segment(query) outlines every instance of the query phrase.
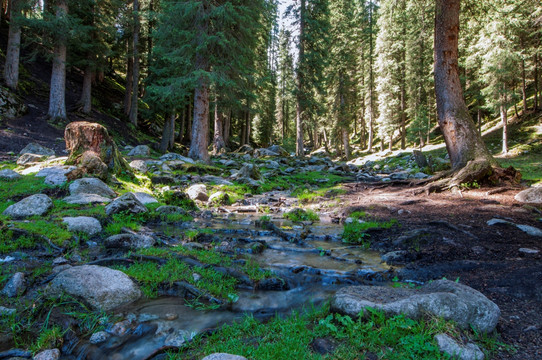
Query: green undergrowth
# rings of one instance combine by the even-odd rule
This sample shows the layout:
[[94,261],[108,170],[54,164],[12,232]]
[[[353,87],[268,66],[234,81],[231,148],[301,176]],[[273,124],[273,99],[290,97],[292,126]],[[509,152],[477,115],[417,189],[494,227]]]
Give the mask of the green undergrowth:
[[[4,254],[21,249],[31,249],[36,248],[40,243],[44,248],[49,248],[47,239],[51,241],[54,245],[64,247],[73,247],[77,245],[73,240],[73,234],[66,230],[61,224],[42,220],[33,219],[28,221],[10,221],[0,227],[0,253]],[[15,236],[19,233],[13,228],[22,230],[27,233],[19,236]]]
[[[172,360],[191,358],[201,358],[212,353],[227,353],[241,355],[251,359],[265,360],[284,359],[335,359],[347,360],[374,358],[392,360],[415,359],[449,359],[450,357],[441,353],[434,338],[435,334],[444,333],[459,339],[460,333],[452,323],[434,318],[422,320],[412,320],[401,315],[388,318],[381,312],[374,310],[368,310],[365,317],[356,319],[338,314],[332,314],[328,305],[302,313],[296,313],[287,317],[276,317],[265,323],[259,321],[249,315],[240,322],[224,326],[218,331],[208,337],[199,336],[179,352],[170,352],[167,359]],[[327,339],[335,345],[335,350],[326,355],[321,355],[312,350],[311,343],[318,338]],[[487,355],[502,349],[503,344],[493,339],[485,339],[477,338],[486,349]],[[475,338],[475,334],[468,334]]]
[[4,202],[11,199],[14,200],[20,200],[25,197],[36,194],[40,193],[44,190],[52,187],[44,183],[44,178],[40,177],[36,177],[33,175],[29,175],[25,176],[20,177],[22,178],[11,180],[0,180],[0,203]]
[[388,229],[398,224],[398,220],[394,219],[384,222],[375,219],[371,219],[365,212],[355,212],[349,215],[353,221],[349,223],[345,223],[342,235],[343,242],[350,244],[359,244],[366,248],[370,248],[370,241],[368,238],[370,237],[369,230],[382,229]]
[[289,212],[284,214],[283,217],[293,222],[314,221],[312,222],[319,221],[319,215],[313,211],[311,210],[307,210],[296,208],[298,209],[294,209]]
[[[133,278],[141,284],[141,289],[145,296],[149,298],[157,298],[161,286],[169,286],[178,281],[184,281],[193,285],[199,289],[215,297],[227,300],[235,298],[237,295],[235,288],[237,280],[230,276],[219,273],[212,268],[192,267],[177,259],[168,259],[164,265],[148,262],[137,263],[129,267],[124,267],[120,266],[116,268],[122,271]],[[194,273],[201,275],[201,279],[195,280]]]

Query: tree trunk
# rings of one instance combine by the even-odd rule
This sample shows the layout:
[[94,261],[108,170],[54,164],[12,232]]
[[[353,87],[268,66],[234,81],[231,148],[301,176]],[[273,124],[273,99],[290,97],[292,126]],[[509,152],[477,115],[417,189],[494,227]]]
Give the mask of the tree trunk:
[[500,107],[500,111],[501,119],[503,127],[502,138],[502,153],[507,155],[508,151],[508,144],[507,140],[508,136],[508,130],[507,111],[506,107],[503,103]]
[[370,28],[369,35],[369,107],[368,140],[368,152],[372,152],[374,137],[374,121],[375,115],[374,92],[374,73],[373,68],[374,64],[373,53],[374,49],[373,44],[373,21],[374,23],[373,5],[371,1],[369,4],[369,24]]
[[[66,41],[67,42],[66,34],[63,33],[58,36],[55,42],[53,53],[53,60],[50,90],[50,94],[48,116],[53,119],[67,119],[65,100],[66,65],[67,51]],[[58,3],[56,13],[56,18],[61,19],[66,17],[68,12],[68,5],[66,0],[59,0]]]
[[297,80],[296,107],[296,156],[300,157],[304,157],[303,132],[304,101],[304,73],[305,61],[304,55],[305,49],[305,12],[306,0],[300,0],[300,22],[299,45]]
[[193,101],[191,101],[188,106],[188,116],[187,127],[188,139],[191,145],[192,141],[192,130],[194,118],[194,116]]
[[209,121],[209,87],[207,83],[207,80],[202,77],[198,81],[195,91],[194,102],[194,110],[192,132],[192,140],[188,156],[195,160],[199,160],[207,163],[209,162],[208,145]]
[[225,144],[223,136],[223,115],[219,112],[218,107],[218,102],[215,97],[215,102],[214,125],[213,149],[214,154],[219,154],[225,148]]
[[345,156],[346,157],[346,161],[350,160],[351,156],[351,153],[349,141],[349,136],[348,129],[344,128],[342,128],[342,138]]
[[439,125],[443,134],[453,170],[458,170],[466,166],[469,161],[476,160],[482,160],[496,166],[496,161],[492,158],[475,126],[464,101],[463,94],[460,83],[458,61],[458,45],[459,23],[460,0],[437,0],[436,5],[435,38],[435,67],[434,71],[436,99]]
[[20,14],[19,7],[21,0],[11,0],[9,8],[10,18],[7,51],[5,60],[4,75],[5,82],[8,87],[13,90],[16,90],[18,86],[19,70],[20,47],[21,39],[21,28],[16,17],[16,16]]
[[138,123],[138,107],[139,85],[139,71],[140,67],[139,60],[139,48],[138,50],[139,40],[140,25],[139,14],[139,0],[133,0],[133,17],[134,21],[133,36],[133,69],[132,92],[131,104],[130,108],[129,119],[132,124],[137,127]]
[[131,103],[132,99],[133,81],[133,54],[132,45],[133,45],[132,41],[128,40],[127,68],[126,79],[125,89],[124,104],[124,113],[126,116],[130,116]]
[[165,119],[164,124],[161,141],[159,149],[161,153],[166,153],[168,149],[172,148],[171,147],[171,139],[173,135],[174,137],[175,121],[175,113],[173,113]]
[[527,101],[526,80],[526,76],[525,61],[523,58],[521,63],[522,75],[522,90],[523,110],[523,115],[526,115],[528,110]]
[[251,119],[250,104],[246,115],[246,140],[245,144],[246,144],[250,145],[251,133]]
[[223,135],[224,145],[227,147],[229,140],[231,128],[231,121],[232,113],[231,109],[230,109],[227,116],[224,118],[223,131]]
[[82,89],[81,98],[80,97],[81,110],[83,113],[88,114],[91,112],[92,104],[92,100],[91,96],[92,90],[92,85],[93,73],[91,67],[87,66],[85,69],[84,73]]
[[539,104],[539,88],[538,69],[538,54],[535,54],[534,61],[534,66],[535,64],[534,71],[534,85],[535,91],[534,102],[534,106],[535,112],[538,108]]

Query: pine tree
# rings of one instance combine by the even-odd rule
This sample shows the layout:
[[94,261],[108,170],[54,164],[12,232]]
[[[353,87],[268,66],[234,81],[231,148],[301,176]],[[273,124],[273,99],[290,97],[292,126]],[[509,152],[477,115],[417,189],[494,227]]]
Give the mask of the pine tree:
[[57,0],[55,3],[55,21],[50,23],[56,30],[54,34],[53,62],[50,86],[50,92],[48,116],[53,119],[67,119],[65,99],[66,69],[67,53],[67,36],[69,28],[68,8],[68,4],[66,0]]
[[17,90],[19,79],[19,64],[21,40],[21,10],[25,2],[24,0],[10,0],[9,5],[10,13],[8,41],[4,71],[4,79],[7,86],[13,90]]
[[291,42],[291,34],[289,30],[284,29],[284,27],[280,30],[278,42],[279,47],[278,52],[278,91],[277,112],[277,118],[281,131],[282,142],[284,143],[286,138],[288,138],[290,134],[290,125],[292,117],[293,101],[293,95],[295,84],[293,58],[290,52]]

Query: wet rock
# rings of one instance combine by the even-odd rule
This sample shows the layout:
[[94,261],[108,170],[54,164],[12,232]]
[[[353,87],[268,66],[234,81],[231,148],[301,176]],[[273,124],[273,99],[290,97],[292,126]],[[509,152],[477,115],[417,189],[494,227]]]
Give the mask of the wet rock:
[[91,236],[99,233],[102,231],[102,227],[99,221],[92,217],[86,217],[82,216],[80,217],[67,217],[63,218],[63,222],[67,225],[68,230],[72,232],[81,232]]
[[83,265],[68,269],[60,273],[52,280],[47,288],[47,293],[55,296],[59,296],[64,292],[71,295],[82,298],[96,309],[108,311],[122,305],[128,304],[138,300],[141,296],[141,292],[135,283],[125,274],[120,271],[94,265]]
[[529,203],[542,204],[542,186],[537,186],[539,187],[532,187],[523,191],[519,192],[515,197],[515,200],[522,203]]
[[278,278],[267,278],[269,279],[264,279],[260,281],[256,284],[256,290],[273,291],[284,291],[289,289],[289,287],[287,283],[282,279]]
[[313,340],[313,341],[310,345],[314,352],[315,352],[321,355],[331,354],[335,351],[336,345],[331,339],[325,338],[318,338]]
[[10,169],[2,169],[4,170],[0,170],[0,179],[3,180],[12,180],[21,178],[23,176]]
[[116,336],[121,337],[127,334],[130,329],[131,331],[132,325],[132,321],[129,319],[115,323],[107,330],[109,334]]
[[441,352],[445,353],[453,359],[468,360],[482,360],[486,357],[483,352],[476,344],[470,343],[463,345],[458,344],[454,339],[449,336],[445,334],[439,334],[434,337],[437,342],[439,348]]
[[94,194],[79,194],[75,195],[69,196],[63,199],[64,202],[71,204],[80,204],[78,205],[92,204],[107,203],[111,202],[111,199],[109,198]]
[[453,320],[462,328],[467,329],[471,325],[478,331],[486,333],[492,332],[496,327],[500,314],[498,306],[488,299],[481,293],[465,285],[446,280],[439,280],[428,284],[419,289],[412,289],[392,288],[376,286],[355,286],[343,288],[337,292],[332,301],[333,310],[355,317],[366,308],[373,308],[384,311],[387,315],[392,316],[403,313],[410,318],[419,319],[425,314],[429,314],[449,320]]
[[43,161],[47,158],[47,156],[35,154],[27,153],[25,153],[19,157],[17,161],[17,165],[23,166]]
[[107,332],[103,331],[100,331],[93,334],[92,335],[89,340],[90,343],[93,344],[99,344],[105,342],[110,336]]
[[143,192],[132,192],[132,193],[141,203],[145,205],[149,204],[158,203],[158,200],[151,195],[148,194]]
[[126,193],[109,204],[105,208],[106,215],[111,216],[118,213],[125,212],[136,214],[149,212],[143,203],[141,203],[133,193]]
[[174,313],[167,313],[164,315],[164,319],[167,321],[173,321],[177,319],[178,319],[178,314]]
[[101,180],[96,178],[84,178],[75,180],[69,187],[70,195],[88,194],[92,194],[97,195],[108,198],[112,198],[116,196],[116,193],[107,185]]
[[151,150],[147,145],[139,145],[134,148],[128,153],[128,156],[137,157],[146,157],[150,156]]
[[58,360],[60,357],[60,350],[58,349],[48,349],[50,350],[45,350],[40,352],[33,357],[33,360]]
[[204,201],[208,201],[209,199],[208,195],[207,194],[207,189],[205,184],[196,184],[191,186],[186,190],[186,194],[188,195],[190,199],[194,200]]
[[37,194],[28,197],[8,207],[2,214],[15,219],[21,219],[32,216],[41,216],[48,212],[53,206],[53,202],[47,195],[41,194]]
[[185,344],[192,339],[192,337],[191,333],[185,330],[178,330],[167,337],[164,343],[164,346],[178,347],[182,347]]
[[48,156],[54,156],[55,154],[54,150],[51,149],[43,146],[37,143],[30,143],[24,147],[19,153],[21,155],[26,154],[26,153],[39,155]]
[[225,353],[214,353],[203,358],[202,360],[247,360],[246,358],[242,356],[229,354]]
[[176,206],[166,205],[165,205],[158,207],[156,210],[157,213],[165,215],[172,214],[186,214],[186,212],[183,208]]
[[159,316],[154,314],[151,314],[141,313],[138,318],[138,322],[142,323],[151,321],[158,320],[159,318]]
[[131,234],[119,234],[111,236],[104,240],[104,244],[106,248],[136,249],[148,248],[153,246],[157,242],[153,237],[145,235]]
[[129,163],[129,164],[131,168],[137,171],[142,173],[146,173],[148,171],[148,167],[145,161],[141,160],[135,160]]
[[228,205],[230,201],[230,198],[228,194],[224,192],[220,191],[213,194],[209,197],[208,202],[212,204],[224,205]]
[[25,275],[21,272],[17,272],[11,277],[4,287],[0,292],[0,294],[9,298],[12,298],[17,296],[23,294],[26,289],[25,282]]

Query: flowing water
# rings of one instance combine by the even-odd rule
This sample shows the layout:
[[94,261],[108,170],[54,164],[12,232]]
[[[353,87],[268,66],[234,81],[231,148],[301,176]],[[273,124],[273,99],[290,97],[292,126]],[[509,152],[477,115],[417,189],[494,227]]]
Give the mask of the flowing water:
[[[258,227],[259,216],[231,214],[225,218],[200,219],[190,225],[202,229],[211,229],[214,241],[238,249],[265,269],[269,270],[287,283],[284,291],[239,290],[239,300],[229,305],[227,309],[200,311],[187,306],[183,298],[170,297],[141,301],[121,310],[139,325],[122,336],[111,336],[106,342],[99,345],[78,344],[72,352],[77,359],[99,359],[132,360],[151,359],[156,354],[168,348],[181,346],[195,336],[239,319],[248,314],[264,320],[278,314],[287,314],[305,306],[318,305],[328,300],[341,286],[388,281],[391,272],[388,266],[382,262],[378,253],[363,249],[359,246],[349,246],[341,242],[342,226],[325,220],[318,223],[300,225],[276,218],[270,219],[277,228],[286,229],[281,234]],[[188,228],[182,225],[175,228],[160,226],[153,230],[173,238],[179,238]],[[265,250],[257,254],[243,251],[256,242],[265,244]],[[284,241],[286,235],[292,239],[304,239],[293,241]]]

